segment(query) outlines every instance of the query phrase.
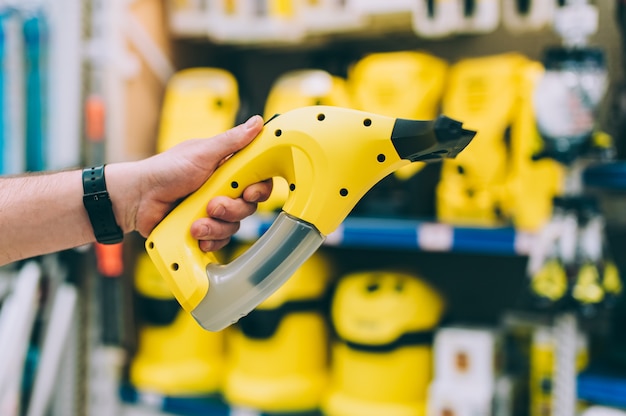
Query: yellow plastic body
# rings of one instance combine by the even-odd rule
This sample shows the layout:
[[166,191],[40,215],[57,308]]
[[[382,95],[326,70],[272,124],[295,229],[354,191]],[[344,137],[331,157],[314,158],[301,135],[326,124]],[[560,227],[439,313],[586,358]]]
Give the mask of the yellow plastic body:
[[568,279],[562,263],[557,259],[549,259],[534,276],[531,277],[531,288],[536,295],[553,302],[560,300],[565,294],[568,288]]
[[502,210],[512,221],[515,227],[520,230],[536,232],[551,218],[554,197],[562,192],[564,177],[564,167],[554,160],[546,158],[538,160],[533,160],[533,156],[539,154],[543,146],[542,139],[537,128],[533,105],[533,95],[539,80],[544,72],[543,66],[537,62],[530,61],[520,69],[519,103],[517,112],[511,126],[509,160],[507,177],[501,202]]
[[[294,413],[314,410],[319,407],[322,395],[327,385],[327,351],[328,335],[323,310],[312,310],[292,312],[283,317],[273,335],[266,339],[258,339],[247,337],[236,325],[227,331],[227,342],[229,346],[226,375],[223,391],[226,401],[233,405],[252,408],[257,411],[281,413]],[[329,259],[319,251],[308,259],[285,284],[255,309],[269,311],[276,310],[287,302],[320,301],[325,295],[331,278],[332,268]]]
[[[426,120],[435,118],[439,113],[443,93],[445,88],[448,69],[448,63],[444,60],[424,52],[414,51],[372,53],[362,58],[353,65],[349,72],[348,79],[348,84],[350,95],[354,108],[379,114],[419,120]],[[403,180],[410,178],[426,165],[423,163],[414,163],[394,172],[395,176]]]
[[[266,100],[264,111],[265,120],[277,114],[281,114],[301,107],[317,105],[322,105],[344,107],[350,107],[351,104],[346,82],[343,78],[332,75],[326,71],[315,69],[303,69],[288,72],[280,76],[273,84]],[[262,213],[275,212],[283,206],[289,194],[289,186],[283,177],[275,177],[273,181],[273,190],[267,201],[259,203],[257,212]]]
[[[164,326],[144,325],[139,328],[138,349],[130,365],[130,382],[138,390],[174,396],[181,396],[215,394],[220,389],[224,372],[224,335],[219,332],[209,332],[202,329],[190,315],[180,310],[172,323]],[[147,255],[143,253],[138,256],[135,272],[135,286],[140,295],[162,300],[170,299],[175,302],[169,289]]]
[[218,263],[212,254],[202,252],[189,232],[192,222],[206,215],[206,202],[219,195],[238,197],[248,185],[277,176],[285,178],[292,188],[283,208],[286,213],[315,226],[321,234],[327,235],[336,229],[366,192],[385,176],[411,162],[400,158],[390,139],[394,124],[394,118],[339,107],[313,106],[294,110],[268,121],[255,140],[220,166],[204,185],[175,208],[153,231],[146,241],[146,248],[159,271],[184,309],[190,312],[200,303],[209,289],[206,271],[207,264]]
[[519,109],[520,70],[527,64],[527,59],[518,54],[512,53],[502,55],[465,59],[452,66],[450,70],[447,89],[443,99],[443,112],[454,117],[461,117],[468,126],[479,131],[473,141],[462,154],[454,160],[447,160],[443,163],[440,181],[436,192],[437,217],[443,221],[458,224],[485,225],[496,225],[500,219],[501,205],[508,168],[508,151],[505,138],[505,133],[517,116]]
[[[323,413],[330,416],[341,415],[375,416],[424,415],[426,408],[427,389],[432,377],[432,345],[405,345],[390,351],[374,352],[354,349],[343,342],[336,342],[332,349],[331,383],[323,404]],[[434,330],[440,321],[444,308],[444,302],[436,290],[422,280],[410,274],[383,271],[355,273],[340,278],[332,303],[331,318],[337,333],[342,339],[350,342],[372,346],[387,344],[397,340],[403,333]]]
[[166,88],[160,121],[156,150],[161,152],[187,139],[202,138],[208,138],[225,131],[234,125],[239,106],[238,85],[234,76],[226,70],[215,68],[192,68],[179,71],[170,79]]

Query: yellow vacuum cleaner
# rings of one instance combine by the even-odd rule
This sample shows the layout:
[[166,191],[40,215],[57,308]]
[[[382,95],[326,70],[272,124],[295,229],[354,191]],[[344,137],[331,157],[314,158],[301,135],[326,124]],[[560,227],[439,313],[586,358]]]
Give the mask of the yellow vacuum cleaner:
[[519,103],[510,130],[510,136],[509,169],[507,173],[501,204],[504,212],[508,213],[514,226],[519,230],[534,232],[538,231],[552,217],[553,199],[562,192],[564,177],[564,167],[553,159],[543,158],[537,160],[534,158],[542,152],[543,142],[539,133],[534,113],[533,96],[537,84],[544,72],[543,66],[539,62],[529,61],[520,69],[519,90]]
[[428,386],[432,378],[432,348],[433,332],[439,323],[444,311],[444,301],[435,289],[415,275],[389,271],[354,272],[340,278],[331,303],[331,319],[336,332],[337,339],[332,348],[331,382],[322,410],[327,416],[380,416],[420,416],[425,415]]
[[[223,393],[228,403],[264,412],[293,414],[313,411],[319,408],[321,398],[327,383],[327,355],[328,337],[324,303],[331,277],[332,266],[328,258],[319,251],[303,264],[285,284],[247,316],[227,330],[228,360]],[[241,246],[236,253],[244,252],[247,246]]]
[[234,76],[228,71],[218,68],[191,68],[180,71],[173,75],[166,87],[160,121],[156,150],[161,152],[187,139],[212,137],[231,128],[235,123],[239,105],[238,84]]
[[138,349],[131,363],[129,376],[131,384],[139,391],[156,393],[169,396],[186,396],[209,395],[218,393],[221,386],[223,371],[223,334],[204,331],[189,314],[183,312],[146,253],[141,253],[137,259],[135,273],[135,285],[139,298],[139,329]]
[[503,211],[502,199],[508,170],[508,159],[507,136],[520,108],[519,101],[520,72],[528,62],[527,58],[515,53],[509,53],[500,55],[465,59],[455,64],[450,70],[448,87],[443,99],[443,111],[461,118],[471,126],[479,131],[476,138],[464,153],[453,161],[444,161],[436,195],[437,217],[443,221],[458,224],[483,225],[496,225],[509,215]]
[[[446,61],[428,53],[417,51],[372,53],[362,58],[353,65],[349,72],[348,83],[354,108],[384,115],[413,119],[427,120],[435,118],[440,111],[440,102],[445,88],[448,65]],[[407,178],[413,175],[424,164],[412,164],[393,173],[400,178]]]
[[[389,117],[347,108],[324,106],[309,106],[286,112],[267,121],[263,129],[252,143],[222,164],[201,188],[181,202],[152,232],[146,242],[146,250],[183,308],[192,314],[204,328],[216,331],[235,323],[273,293],[321,246],[327,235],[335,230],[369,189],[390,173],[414,161],[440,160],[445,157],[455,157],[472,139],[475,132],[463,129],[462,123],[443,116],[430,122]],[[248,185],[277,176],[285,178],[291,191],[280,213],[266,232],[245,252],[228,264],[220,264],[213,254],[202,252],[188,231],[195,220],[205,216],[206,201],[218,195],[238,197]]]

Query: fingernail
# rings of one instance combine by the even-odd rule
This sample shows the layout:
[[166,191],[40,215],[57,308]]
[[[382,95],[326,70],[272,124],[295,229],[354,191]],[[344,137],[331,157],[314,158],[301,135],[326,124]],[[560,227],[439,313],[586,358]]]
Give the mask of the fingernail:
[[249,202],[258,202],[259,198],[260,200],[261,194],[258,192],[256,192],[252,194],[249,200]]
[[213,214],[214,217],[220,217],[225,214],[226,210],[225,210],[224,206],[220,205],[214,209]]
[[244,125],[247,129],[249,129],[255,126],[258,120],[257,119],[261,116],[255,115],[254,115],[247,120]]

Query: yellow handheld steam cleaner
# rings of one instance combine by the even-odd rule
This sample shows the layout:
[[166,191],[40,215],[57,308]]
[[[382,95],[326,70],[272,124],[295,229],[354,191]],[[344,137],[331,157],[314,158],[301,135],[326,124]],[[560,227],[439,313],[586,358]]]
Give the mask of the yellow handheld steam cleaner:
[[[270,119],[253,142],[222,164],[203,186],[179,204],[153,231],[146,241],[146,249],[182,307],[193,315],[204,328],[215,331],[225,328],[247,314],[276,290],[320,247],[326,236],[337,228],[364,194],[386,175],[414,161],[430,161],[455,156],[465,148],[476,133],[462,128],[462,123],[443,116],[429,122],[389,117],[346,108],[325,106],[310,106],[296,109]],[[289,185],[290,193],[281,212],[266,232],[245,252],[228,264],[220,264],[212,254],[202,252],[189,232],[192,222],[204,216],[207,201],[218,195],[237,197],[248,185],[276,176],[284,177]]]
[[331,382],[322,409],[327,416],[359,416],[420,416],[425,414],[428,387],[432,377],[432,348],[433,332],[439,323],[444,311],[444,301],[436,290],[418,276],[411,274],[384,270],[367,272],[356,272],[340,277],[331,304],[331,318],[337,337],[332,349]]
[[[325,310],[325,302],[333,268],[328,256],[319,250],[301,266],[286,283],[250,313],[227,331],[228,356],[223,395],[228,403],[265,412],[286,414],[309,412],[318,409],[327,383],[327,360],[328,338]],[[246,251],[247,245],[240,245],[236,254]]]
[[[182,310],[161,276],[147,257],[140,257],[137,262],[135,278],[135,288],[140,300],[139,314],[142,318],[138,333],[138,349],[130,368],[130,382],[138,389],[173,395],[210,394],[217,392],[221,384],[223,373],[223,353],[224,335],[220,333],[210,333],[199,327],[189,315]],[[239,107],[238,86],[236,80],[229,72],[216,68],[193,68],[178,72],[170,80],[165,91],[157,147],[158,152],[163,151],[187,139],[194,138],[211,137],[232,127]],[[185,354],[179,354],[185,348]]]

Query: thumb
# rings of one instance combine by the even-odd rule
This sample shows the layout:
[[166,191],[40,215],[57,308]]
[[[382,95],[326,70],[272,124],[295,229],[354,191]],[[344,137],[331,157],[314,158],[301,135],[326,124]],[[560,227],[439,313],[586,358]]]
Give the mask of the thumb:
[[228,130],[212,138],[210,142],[213,155],[219,161],[220,161],[246,146],[256,137],[263,127],[263,119],[258,114],[249,118],[246,122]]

